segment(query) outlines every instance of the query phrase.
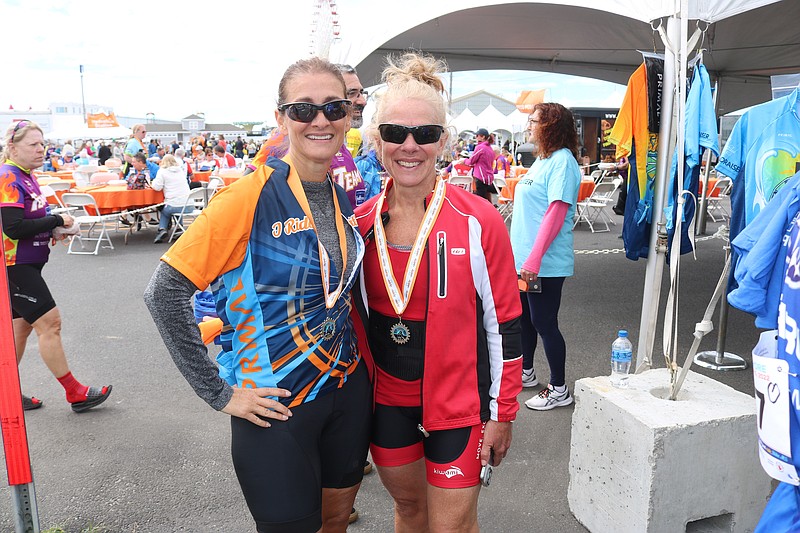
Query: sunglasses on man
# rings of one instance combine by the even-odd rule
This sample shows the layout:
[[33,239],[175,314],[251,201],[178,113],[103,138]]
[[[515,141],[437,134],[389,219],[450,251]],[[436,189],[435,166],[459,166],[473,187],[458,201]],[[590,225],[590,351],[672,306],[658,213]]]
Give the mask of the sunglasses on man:
[[410,133],[417,145],[422,145],[431,144],[439,141],[444,130],[443,126],[439,125],[423,125],[411,127],[395,124],[386,123],[378,125],[378,128],[381,138],[385,142],[396,144],[403,144]]
[[349,89],[346,94],[347,98],[351,100],[356,99],[359,95],[363,96],[365,100],[369,100],[369,91],[366,89],[357,89]]
[[278,106],[278,110],[285,113],[288,118],[294,121],[304,123],[311,123],[316,117],[321,110],[327,120],[332,122],[340,120],[346,117],[352,104],[350,100],[334,100],[320,105],[304,102],[295,102],[282,104]]

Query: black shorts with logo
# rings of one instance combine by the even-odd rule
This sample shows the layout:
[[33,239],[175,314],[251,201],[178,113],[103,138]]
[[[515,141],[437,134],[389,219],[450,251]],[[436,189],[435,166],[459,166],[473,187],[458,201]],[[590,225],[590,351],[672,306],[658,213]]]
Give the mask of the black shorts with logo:
[[43,263],[36,264],[21,264],[7,267],[8,282],[13,318],[23,318],[30,324],[34,323],[45,314],[57,306],[42,275]]

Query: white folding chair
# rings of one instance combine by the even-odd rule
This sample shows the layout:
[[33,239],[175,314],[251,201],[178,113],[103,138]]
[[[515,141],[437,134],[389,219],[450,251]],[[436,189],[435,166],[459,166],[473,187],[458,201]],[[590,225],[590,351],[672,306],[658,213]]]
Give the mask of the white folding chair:
[[[576,204],[576,218],[573,226],[573,230],[580,222],[586,222],[593,233],[598,232],[606,232],[610,231],[609,222],[616,226],[615,222],[606,211],[605,208],[614,201],[613,195],[617,192],[622,182],[622,178],[618,178],[611,182],[601,182],[596,185],[594,190],[588,198]],[[601,229],[595,230],[594,224],[601,222],[605,225],[605,229]]]
[[74,207],[66,207],[56,193],[56,191],[49,185],[39,185],[40,191],[45,200],[52,198],[55,199],[56,203],[49,203],[50,207],[50,214],[56,214],[67,213],[75,209]]
[[172,242],[176,235],[179,236],[185,231],[187,226],[191,224],[202,212],[204,201],[208,192],[202,188],[197,188],[191,190],[181,211],[172,215],[172,230],[170,234],[168,242]]
[[77,171],[73,171],[72,175],[77,187],[86,187],[90,185],[90,179],[88,175],[84,172],[80,172],[76,170]]
[[47,184],[54,191],[58,191],[63,190],[67,191],[71,189],[72,185],[66,181],[58,181]]
[[[108,245],[102,247],[114,249],[114,247],[106,227],[105,217],[101,215],[96,202],[92,195],[87,193],[65,193],[62,197],[62,201],[66,208],[72,207],[79,208],[83,214],[72,215],[81,229],[81,233],[71,238],[70,244],[68,250],[68,254],[88,254],[97,255],[100,248],[106,241]],[[97,243],[93,251],[86,251],[84,241]],[[76,240],[80,242],[81,250],[79,251],[73,249]],[[99,232],[94,237],[93,234],[99,227]],[[88,226],[86,229],[86,235],[84,236],[84,226]]]
[[[507,184],[503,178],[503,185],[498,191],[497,204],[499,213],[503,216],[504,222],[508,223],[512,216],[513,212],[513,206],[514,200],[508,191]],[[497,177],[495,177],[495,183],[497,183]]]
[[120,180],[120,175],[116,173],[108,172],[96,172],[91,175],[90,180],[90,185],[107,183],[113,180]]
[[207,190],[208,190],[209,199],[221,189],[225,187],[224,181],[221,177],[213,176],[209,178]]
[[[707,198],[707,214],[714,222],[723,221],[727,218],[729,219],[730,215],[726,209],[725,204],[729,199],[732,186],[732,180],[726,176],[718,179],[711,189]],[[719,215],[719,221],[717,218]]]
[[493,185],[495,187],[496,193],[493,197],[493,203],[497,206],[502,191],[506,186],[506,182],[503,173],[494,174]]
[[459,176],[453,172],[448,179],[448,183],[462,188],[469,192],[472,192],[473,182],[473,178],[471,175],[465,176]]

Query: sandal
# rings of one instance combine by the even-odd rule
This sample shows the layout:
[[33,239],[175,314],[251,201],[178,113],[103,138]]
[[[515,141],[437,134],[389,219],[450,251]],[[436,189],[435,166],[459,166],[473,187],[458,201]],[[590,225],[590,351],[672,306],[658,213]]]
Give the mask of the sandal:
[[83,412],[101,404],[107,399],[111,392],[113,386],[109,385],[109,386],[100,388],[94,387],[90,387],[87,393],[87,399],[83,401],[71,403],[72,410],[77,413]]
[[22,394],[22,403],[24,411],[34,410],[39,408],[43,406],[43,401],[38,399],[34,397],[29,397]]

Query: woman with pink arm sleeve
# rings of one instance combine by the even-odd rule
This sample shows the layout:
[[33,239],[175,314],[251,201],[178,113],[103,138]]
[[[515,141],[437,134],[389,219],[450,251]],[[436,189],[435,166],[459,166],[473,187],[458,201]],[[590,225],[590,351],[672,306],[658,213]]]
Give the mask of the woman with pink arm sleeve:
[[574,272],[572,223],[581,177],[577,160],[578,140],[574,119],[570,111],[561,105],[553,103],[541,103],[536,105],[528,123],[529,141],[538,145],[538,155],[530,169],[517,185],[515,191],[515,209],[510,232],[516,268],[520,274],[521,286],[526,285],[529,290],[520,292],[522,307],[523,387],[534,387],[539,384],[534,370],[533,355],[540,335],[550,370],[549,385],[524,403],[529,409],[546,410],[571,404],[573,400],[566,385],[565,376],[566,344],[558,326],[558,314],[564,280]]

